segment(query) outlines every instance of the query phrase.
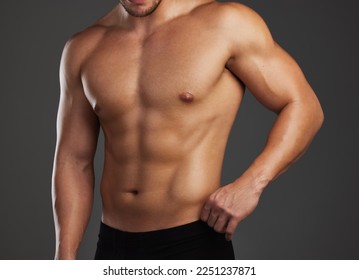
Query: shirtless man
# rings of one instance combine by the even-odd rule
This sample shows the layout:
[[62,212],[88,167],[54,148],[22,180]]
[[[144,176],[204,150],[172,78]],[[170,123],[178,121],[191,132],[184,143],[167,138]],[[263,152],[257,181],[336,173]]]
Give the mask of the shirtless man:
[[[94,189],[94,175],[93,162],[100,126],[103,130],[105,139],[105,160],[100,190],[103,204],[102,219],[96,259],[234,259],[231,240],[238,224],[253,212],[265,187],[303,154],[323,122],[323,113],[315,94],[295,61],[275,42],[262,18],[250,8],[238,3],[221,3],[211,0],[121,0],[116,7],[92,26],[72,37],[65,46],[60,69],[61,93],[57,124],[58,134],[53,173],[53,201],[56,230],[56,259],[74,259],[88,223],[93,203]],[[263,151],[237,180],[220,188],[222,163],[227,140],[246,87],[265,107],[278,114]]]

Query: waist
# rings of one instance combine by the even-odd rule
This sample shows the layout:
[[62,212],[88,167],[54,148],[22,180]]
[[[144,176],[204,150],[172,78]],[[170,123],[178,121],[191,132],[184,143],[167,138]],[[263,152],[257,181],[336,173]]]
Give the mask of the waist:
[[224,235],[216,232],[205,223],[199,220],[173,227],[158,230],[141,232],[129,232],[117,229],[101,223],[98,244],[95,259],[150,260],[170,259],[171,260],[185,260],[194,259],[198,260],[215,259],[234,259],[233,247],[231,242],[226,241]]
[[103,205],[103,218],[106,223],[111,226],[127,230],[137,231],[167,227],[192,221],[199,218],[200,212],[204,203],[211,194],[220,186],[220,174],[221,168],[217,161],[205,161],[200,158],[191,157],[191,160],[183,161],[173,165],[169,164],[162,164],[155,162],[142,162],[137,164],[125,165],[119,165],[109,161],[106,162],[101,184],[101,193]]
[[119,198],[111,199],[103,199],[102,222],[110,226],[124,231],[135,232],[150,231],[163,229],[173,227],[191,222],[199,219],[202,208],[206,199],[197,201],[185,202],[177,199],[177,198],[166,195],[149,196],[141,194],[136,197],[123,199]]
[[144,231],[136,232],[126,231],[112,227],[102,222],[100,228],[100,234],[105,238],[118,238],[125,239],[129,242],[134,242],[147,240],[152,243],[155,240],[160,240],[174,238],[178,236],[188,235],[195,236],[204,233],[214,231],[208,225],[200,220],[196,220],[185,224],[181,224],[177,226],[156,230]]

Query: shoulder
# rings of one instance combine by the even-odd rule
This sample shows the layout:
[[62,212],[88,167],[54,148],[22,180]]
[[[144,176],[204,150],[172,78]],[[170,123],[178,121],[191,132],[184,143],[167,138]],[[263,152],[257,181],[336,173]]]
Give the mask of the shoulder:
[[83,30],[72,35],[67,41],[64,47],[64,53],[68,54],[69,55],[73,54],[78,55],[87,53],[90,50],[99,42],[107,30],[108,29],[100,25],[95,24]]
[[76,33],[69,38],[66,43],[63,49],[60,65],[60,79],[68,81],[73,80],[79,80],[81,75],[81,67],[87,58],[92,52],[96,47],[98,43],[104,35],[107,29],[99,25],[93,25],[80,32]]
[[98,24],[95,24],[79,32],[74,34],[67,40],[63,50],[62,58],[61,63],[63,66],[67,66],[73,68],[80,68],[81,64],[86,58],[95,48],[108,29]]
[[257,28],[263,27],[263,23],[265,25],[263,18],[254,10],[248,6],[240,3],[234,2],[227,2],[223,3],[214,1],[212,5],[208,5],[208,9],[211,9],[215,16],[214,18],[217,23],[222,24],[227,26],[225,27],[241,27],[239,26],[248,27],[259,27]]
[[247,45],[260,45],[272,41],[272,37],[268,27],[261,15],[251,8],[243,4],[235,2],[231,2],[221,3],[216,1],[208,5],[208,21],[215,25],[228,39],[236,44]]

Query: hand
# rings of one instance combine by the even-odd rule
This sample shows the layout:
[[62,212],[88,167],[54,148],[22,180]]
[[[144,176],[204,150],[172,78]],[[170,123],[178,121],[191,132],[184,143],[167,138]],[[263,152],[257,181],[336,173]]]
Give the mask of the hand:
[[230,241],[239,223],[253,212],[258,204],[260,196],[263,190],[254,185],[235,185],[233,183],[220,188],[209,197],[204,206],[201,213],[201,219],[205,222],[217,232],[221,233],[225,233],[226,240]]

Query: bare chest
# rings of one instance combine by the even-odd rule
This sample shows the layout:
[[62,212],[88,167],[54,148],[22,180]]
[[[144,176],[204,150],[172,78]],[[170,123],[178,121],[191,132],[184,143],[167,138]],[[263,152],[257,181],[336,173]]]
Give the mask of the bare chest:
[[[225,72],[228,79],[228,74],[225,69],[225,64],[228,58],[224,44],[211,32],[202,32],[194,29],[178,30],[174,29],[156,33],[146,40],[142,41],[134,36],[123,36],[113,33],[106,36],[84,64],[82,77],[86,96],[96,112],[100,117],[109,118],[126,114],[139,109],[152,109],[165,112],[179,112],[183,109],[206,103],[216,102],[217,96],[223,90],[221,81]],[[227,90],[231,90],[231,84],[226,84]]]

